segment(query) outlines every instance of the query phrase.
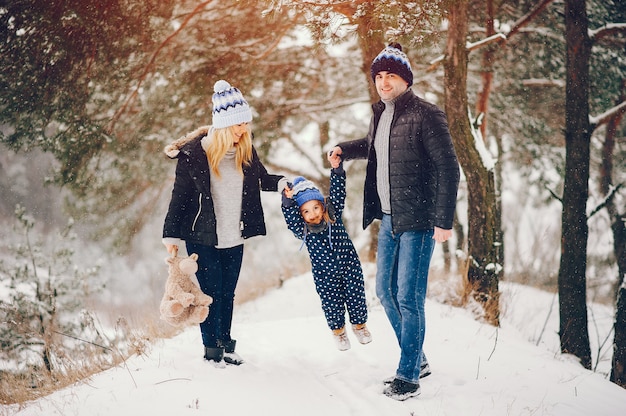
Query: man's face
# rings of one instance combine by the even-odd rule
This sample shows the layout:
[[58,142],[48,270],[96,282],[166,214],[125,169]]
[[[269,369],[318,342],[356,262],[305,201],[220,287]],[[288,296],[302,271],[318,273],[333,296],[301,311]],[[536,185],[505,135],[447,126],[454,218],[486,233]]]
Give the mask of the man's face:
[[385,101],[392,100],[404,92],[405,92],[408,87],[408,83],[401,77],[397,74],[385,71],[380,71],[375,78],[375,83],[377,91],[381,99]]

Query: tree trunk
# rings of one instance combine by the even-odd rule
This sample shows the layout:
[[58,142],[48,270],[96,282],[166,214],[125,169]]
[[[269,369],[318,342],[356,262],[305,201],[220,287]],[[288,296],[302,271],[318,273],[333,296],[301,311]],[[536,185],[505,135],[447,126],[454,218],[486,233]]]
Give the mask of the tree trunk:
[[[489,99],[492,89],[494,74],[493,64],[496,59],[498,45],[494,44],[489,44],[483,48],[481,69],[482,89],[478,96],[476,107],[476,116],[482,115],[481,123],[479,129],[487,148],[491,148],[490,139],[488,135],[488,121]],[[496,256],[501,266],[498,281],[504,278],[505,251],[504,250],[504,233],[502,229],[502,204],[501,200],[502,186],[502,163],[496,163],[494,168],[496,197],[495,200],[495,223],[494,230],[496,233],[495,239],[498,252]],[[490,37],[496,34],[495,27],[495,9],[494,0],[487,0],[485,6],[486,10],[485,33],[485,37]],[[495,135],[495,143],[498,150],[497,157],[499,158],[502,154],[502,145],[500,135]]]
[[[614,325],[614,335],[612,365],[610,380],[626,389],[626,225],[623,220],[626,215],[616,206],[614,198],[610,197],[613,187],[613,160],[616,141],[617,129],[623,117],[623,113],[620,113],[608,121],[606,130],[605,139],[602,149],[602,161],[600,177],[600,191],[607,198],[606,207],[609,214],[613,236],[613,247],[618,269],[618,279],[616,279],[616,311]],[[623,102],[625,98],[624,93],[626,86],[626,79],[622,83],[622,94],[618,102]]]
[[[368,81],[368,90],[371,104],[377,102],[379,98],[375,85],[371,79],[370,72],[371,64],[380,51],[386,46],[384,41],[382,25],[374,12],[363,13],[356,21],[357,25],[358,42],[363,56],[363,60],[361,66],[361,71],[365,74]],[[370,262],[376,262],[379,222],[374,222],[369,227],[370,243],[364,257]],[[376,5],[372,3],[366,6],[372,8]]]
[[[482,80],[482,89],[479,94],[476,106],[477,115],[484,114],[480,128],[483,138],[487,139],[487,119],[489,98],[493,81],[493,62],[495,58],[496,46],[492,45],[488,45],[483,49],[482,56],[481,78]],[[495,34],[494,21],[494,7],[493,0],[486,0],[486,6],[485,36],[489,37]]]
[[610,381],[626,389],[626,273],[622,272],[622,283],[620,287],[616,307],[616,313],[614,327],[614,343],[611,374],[610,375]]
[[560,318],[560,333],[561,352],[576,355],[585,368],[591,369],[591,356],[589,340],[586,299],[586,250],[588,238],[588,227],[586,213],[586,204],[588,197],[589,163],[590,159],[589,84],[589,59],[591,51],[591,44],[588,34],[588,24],[585,0],[565,0],[566,45],[566,76],[565,131],[566,153],[562,216],[561,256],[558,280]]
[[468,52],[466,48],[466,38],[468,29],[467,0],[451,2],[449,10],[449,27],[444,67],[445,71],[445,83],[446,111],[452,136],[460,163],[467,179],[468,193],[468,253],[470,258],[467,278],[471,288],[473,297],[483,306],[485,320],[494,325],[499,325],[499,278],[502,268],[499,256],[499,222],[497,218],[496,191],[493,170],[486,167],[475,145],[475,139],[468,115],[467,76]]

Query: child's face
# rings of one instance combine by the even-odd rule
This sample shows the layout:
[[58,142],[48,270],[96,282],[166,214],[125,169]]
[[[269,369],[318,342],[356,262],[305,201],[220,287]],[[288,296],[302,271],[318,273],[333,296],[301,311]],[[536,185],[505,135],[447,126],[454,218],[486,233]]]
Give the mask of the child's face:
[[300,212],[302,216],[306,223],[311,224],[319,224],[323,219],[324,209],[324,205],[318,200],[311,200],[304,203],[300,208]]

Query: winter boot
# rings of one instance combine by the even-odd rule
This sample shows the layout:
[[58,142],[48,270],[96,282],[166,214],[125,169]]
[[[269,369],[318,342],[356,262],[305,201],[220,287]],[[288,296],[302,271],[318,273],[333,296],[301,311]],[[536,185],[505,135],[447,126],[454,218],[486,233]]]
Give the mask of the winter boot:
[[223,359],[227,364],[236,365],[241,365],[244,361],[241,356],[240,356],[235,352],[236,340],[231,340],[231,341],[224,343],[224,355]]
[[333,338],[335,341],[337,347],[340,351],[344,351],[350,349],[351,345],[350,346],[350,341],[344,328],[342,328],[338,330],[333,330]]
[[[421,379],[431,375],[431,372],[430,367],[424,355],[424,358],[421,363],[420,370],[419,378]],[[395,379],[395,375],[390,377],[383,380],[383,384],[387,385],[391,384],[394,380]]]
[[387,396],[391,398],[399,401],[403,401],[411,397],[415,397],[421,393],[421,390],[419,384],[404,381],[397,378],[393,382],[386,387],[383,393]]
[[206,347],[205,345],[204,350],[205,352],[203,357],[217,368],[225,368],[224,357],[224,347]]
[[366,344],[372,341],[372,336],[365,323],[361,324],[356,324],[352,325],[352,328],[354,333],[357,338],[358,342],[362,344]]

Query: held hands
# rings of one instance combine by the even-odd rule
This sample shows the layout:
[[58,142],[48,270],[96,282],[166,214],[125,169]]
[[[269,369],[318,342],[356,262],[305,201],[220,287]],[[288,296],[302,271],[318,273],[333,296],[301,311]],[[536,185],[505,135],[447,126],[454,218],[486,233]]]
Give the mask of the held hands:
[[284,189],[283,192],[284,196],[290,199],[293,197],[293,189],[289,187],[289,183]]
[[342,160],[341,156],[342,154],[342,149],[338,146],[333,147],[328,153],[327,158],[328,162],[330,163],[332,168],[338,168]]
[[[332,168],[334,169],[339,167],[342,161],[342,149],[338,146],[336,146],[330,150],[327,155],[327,159],[331,165]],[[446,241],[451,238],[452,234],[452,230],[448,230],[437,227],[434,227],[434,231],[433,238],[436,242],[441,243]],[[287,190],[285,190],[285,194],[287,195]]]

